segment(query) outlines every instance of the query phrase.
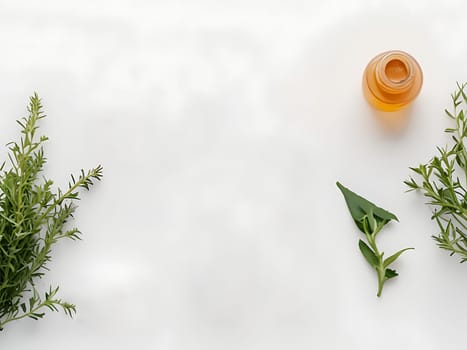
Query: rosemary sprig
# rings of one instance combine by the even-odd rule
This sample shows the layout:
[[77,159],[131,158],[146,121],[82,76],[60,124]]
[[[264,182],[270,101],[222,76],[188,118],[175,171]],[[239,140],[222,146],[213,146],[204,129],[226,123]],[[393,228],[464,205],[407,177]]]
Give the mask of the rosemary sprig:
[[376,244],[376,237],[383,227],[392,220],[398,221],[397,217],[393,214],[377,206],[371,202],[353,192],[338,182],[336,186],[341,190],[351,215],[355,223],[359,229],[365,236],[367,243],[360,239],[359,242],[359,248],[362,254],[373,269],[377,272],[378,280],[378,285],[377,296],[380,297],[386,281],[399,275],[394,269],[388,267],[397,260],[401,254],[408,250],[415,248],[408,248],[402,249],[385,259],[384,258],[384,252],[380,252]]
[[28,108],[29,116],[17,121],[21,128],[21,137],[19,142],[12,142],[7,145],[9,150],[9,168],[4,161],[0,168],[0,331],[8,323],[28,317],[36,320],[43,317],[46,309],[57,312],[60,308],[71,318],[76,311],[76,306],[57,297],[59,287],[51,287],[42,296],[35,284],[48,269],[47,264],[51,259],[52,246],[61,238],[79,239],[80,231],[76,228],[67,228],[67,223],[77,207],[75,201],[79,199],[78,188],[89,189],[93,182],[102,178],[103,167],[99,166],[86,172],[82,171],[78,178],[72,176],[67,190],[58,189],[55,193],[52,189],[53,182],[41,176],[46,159],[44,155],[43,144],[48,137],[37,135],[37,123],[45,117],[39,97],[35,93],[30,99]]
[[438,154],[426,163],[410,169],[417,174],[416,181],[412,176],[404,183],[409,187],[409,191],[420,190],[428,200],[427,204],[431,205],[433,209],[431,219],[436,221],[440,231],[437,235],[433,236],[439,247],[450,252],[450,255],[459,255],[461,263],[467,261],[467,194],[466,190],[467,184],[467,152],[464,142],[467,135],[467,123],[466,119],[467,107],[466,83],[458,84],[455,92],[451,94],[453,105],[452,111],[445,110],[446,115],[453,121],[454,126],[444,131],[451,135],[453,143],[450,147],[437,147]]

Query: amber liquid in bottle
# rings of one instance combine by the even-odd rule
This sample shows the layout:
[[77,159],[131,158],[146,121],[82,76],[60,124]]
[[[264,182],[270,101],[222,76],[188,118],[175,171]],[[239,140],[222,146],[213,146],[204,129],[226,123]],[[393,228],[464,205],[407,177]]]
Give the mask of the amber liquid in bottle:
[[366,67],[363,77],[363,89],[364,95],[370,104],[377,109],[384,111],[397,111],[409,105],[418,95],[421,89],[423,81],[423,74],[420,66],[416,60],[406,52],[400,51],[389,51],[380,54],[373,58]]

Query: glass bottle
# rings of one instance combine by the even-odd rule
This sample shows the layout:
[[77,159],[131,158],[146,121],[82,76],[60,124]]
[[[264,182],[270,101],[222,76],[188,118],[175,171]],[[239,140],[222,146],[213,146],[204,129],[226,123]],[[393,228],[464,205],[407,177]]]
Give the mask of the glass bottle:
[[402,51],[394,50],[381,53],[372,59],[366,67],[363,78],[363,91],[366,98],[371,105],[377,109],[384,111],[397,111],[409,105],[417,96],[421,89],[423,81],[423,74],[420,66],[416,60],[410,55]]

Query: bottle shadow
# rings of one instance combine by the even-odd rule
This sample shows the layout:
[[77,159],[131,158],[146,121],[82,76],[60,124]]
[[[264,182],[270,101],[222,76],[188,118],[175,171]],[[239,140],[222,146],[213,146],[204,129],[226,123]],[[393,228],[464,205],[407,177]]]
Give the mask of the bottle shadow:
[[397,134],[401,133],[406,129],[409,122],[412,107],[411,105],[399,111],[388,112],[377,110],[372,108],[373,112],[373,116],[376,121],[380,124],[385,131],[392,134]]

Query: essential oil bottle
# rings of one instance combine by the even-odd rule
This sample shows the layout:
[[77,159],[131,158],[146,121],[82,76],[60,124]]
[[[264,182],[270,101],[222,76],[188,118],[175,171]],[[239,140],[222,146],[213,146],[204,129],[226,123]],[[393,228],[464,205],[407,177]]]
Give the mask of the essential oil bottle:
[[423,74],[420,66],[416,60],[406,52],[395,50],[381,53],[372,59],[366,67],[363,77],[363,89],[364,95],[370,104],[377,109],[390,112],[399,110],[409,105],[418,95],[421,89],[423,81]]

